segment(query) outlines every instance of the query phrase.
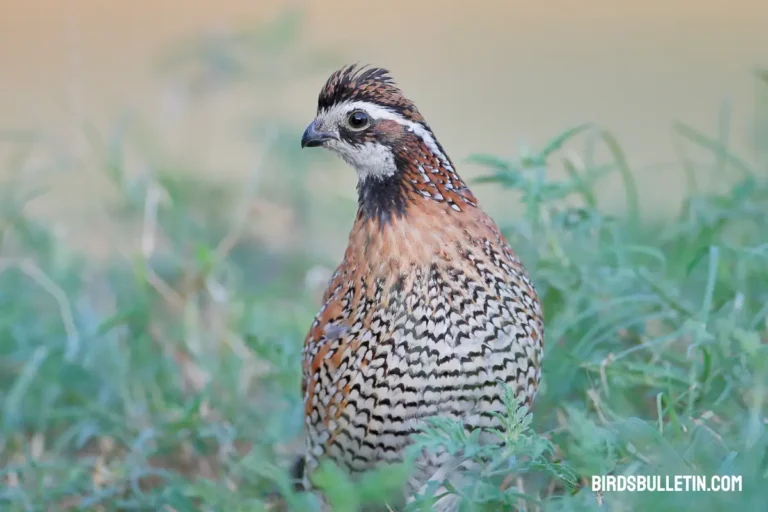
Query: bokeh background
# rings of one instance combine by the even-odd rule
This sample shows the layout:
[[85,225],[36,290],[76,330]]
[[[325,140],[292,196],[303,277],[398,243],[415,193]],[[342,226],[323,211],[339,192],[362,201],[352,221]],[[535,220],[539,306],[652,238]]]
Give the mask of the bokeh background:
[[[522,475],[506,494],[480,480],[466,499],[478,510],[695,510],[764,510],[768,454],[768,272],[768,3],[757,0],[404,1],[142,0],[0,0],[0,509],[15,510],[316,510],[314,498],[292,492],[289,469],[301,450],[302,406],[299,394],[301,345],[328,277],[343,254],[356,207],[355,172],[325,151],[300,150],[299,139],[315,113],[317,94],[330,72],[352,61],[386,67],[422,112],[454,162],[530,269],[545,306],[547,327],[545,371],[533,419],[508,439],[503,476]],[[604,474],[735,474],[744,476],[744,493],[593,494],[587,477]],[[403,475],[381,474],[354,486],[332,471],[323,479],[337,511],[352,512],[361,502],[382,501]],[[471,450],[471,442],[444,425],[425,439]]]
[[[171,158],[182,159],[201,174],[241,183],[259,157],[261,139],[267,136],[247,125],[255,119],[280,118],[286,126],[280,137],[300,137],[300,129],[313,117],[317,92],[332,69],[353,61],[389,67],[401,85],[416,101],[454,159],[460,160],[477,151],[507,156],[515,154],[521,146],[539,147],[561,129],[591,121],[614,132],[636,172],[643,199],[663,206],[678,200],[685,183],[681,173],[669,170],[679,156],[671,126],[676,119],[702,130],[716,132],[727,124],[730,145],[737,151],[752,147],[754,117],[751,114],[760,89],[750,72],[765,59],[768,4],[754,0],[612,2],[377,2],[338,0],[331,3],[227,0],[220,2],[165,0],[109,3],[96,0],[46,1],[4,1],[0,18],[0,127],[7,130],[43,131],[80,164],[60,173],[54,192],[35,202],[35,207],[68,221],[71,229],[94,234],[89,224],[99,217],[98,201],[104,191],[98,179],[84,174],[89,148],[85,126],[103,133],[113,128],[118,119],[132,119],[151,132]],[[319,194],[354,201],[354,175],[337,162],[314,155],[301,179],[311,182]],[[242,35],[277,23],[297,24],[261,46],[256,37],[244,41]],[[502,212],[501,200],[490,191],[478,190],[492,211]],[[276,180],[286,172],[267,165],[261,172]],[[610,187],[599,192],[612,204],[622,201]],[[284,21],[289,11],[300,19]],[[468,166],[464,172],[470,176],[477,170]]]

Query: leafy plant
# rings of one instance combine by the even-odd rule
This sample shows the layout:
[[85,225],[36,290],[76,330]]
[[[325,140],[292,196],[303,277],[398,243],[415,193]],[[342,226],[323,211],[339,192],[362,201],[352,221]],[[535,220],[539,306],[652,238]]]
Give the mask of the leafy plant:
[[[320,510],[317,496],[295,491],[289,469],[301,451],[302,407],[299,391],[301,342],[318,300],[307,278],[326,263],[313,249],[325,233],[307,226],[333,223],[326,203],[308,185],[306,164],[294,149],[299,131],[274,111],[242,118],[261,155],[244,186],[210,178],[164,150],[138,116],[123,118],[108,132],[89,131],[93,154],[112,189],[108,223],[122,245],[105,259],[74,248],[55,226],[28,214],[28,202],[43,192],[37,177],[22,173],[32,146],[48,152],[47,166],[72,165],[46,137],[22,132],[0,133],[0,143],[12,147],[0,204],[0,500],[3,510]],[[530,270],[545,306],[546,336],[543,380],[532,412],[508,394],[502,450],[480,443],[482,430],[467,432],[454,422],[433,418],[416,438],[415,450],[447,450],[466,470],[460,479],[437,480],[405,509],[428,509],[436,492],[453,494],[465,510],[763,510],[768,497],[768,440],[765,409],[768,384],[768,187],[765,138],[755,137],[755,158],[734,154],[729,144],[727,111],[715,137],[678,121],[672,130],[690,186],[674,216],[651,212],[635,186],[633,170],[611,132],[587,124],[569,129],[538,150],[522,151],[516,160],[477,154],[469,160],[487,171],[481,182],[501,188],[525,205],[524,215],[502,227]],[[159,60],[158,68],[198,102],[243,88],[269,95],[291,79],[288,69],[316,70],[324,54],[303,54],[295,43],[301,32],[300,17],[291,14],[271,25],[186,42]],[[395,492],[411,470],[410,459],[404,465],[385,467],[356,481],[327,464],[312,478],[336,511],[396,505]],[[743,490],[729,493],[592,492],[592,475],[687,475],[741,475]],[[248,229],[275,221],[253,205],[271,199],[295,213],[297,238],[285,247],[274,247]],[[623,183],[624,211],[610,211],[600,203],[602,186],[613,175]],[[701,175],[715,169],[727,185],[713,191],[702,185]],[[129,172],[128,154],[141,160],[143,173]],[[560,165],[567,178],[555,181],[549,174]],[[582,141],[584,149],[566,154],[562,150]],[[282,172],[260,173],[264,164]]]

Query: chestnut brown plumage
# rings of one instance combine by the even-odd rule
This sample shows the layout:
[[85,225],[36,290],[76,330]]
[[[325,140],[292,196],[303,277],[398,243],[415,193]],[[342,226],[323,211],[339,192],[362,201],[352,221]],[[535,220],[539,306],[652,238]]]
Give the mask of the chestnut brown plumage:
[[[469,428],[502,426],[494,414],[505,412],[500,381],[509,385],[529,404],[533,401],[539,381],[543,342],[542,311],[537,294],[524,268],[494,222],[485,214],[414,104],[404,96],[385,69],[348,66],[332,74],[319,95],[317,115],[302,137],[302,147],[322,146],[337,153],[358,172],[359,207],[342,262],[335,271],[305,341],[303,369],[306,439],[305,466],[307,475],[326,457],[355,474],[384,463],[401,461],[411,436],[424,417],[443,416],[460,420]],[[446,454],[423,454],[406,492],[416,491],[447,464]]]

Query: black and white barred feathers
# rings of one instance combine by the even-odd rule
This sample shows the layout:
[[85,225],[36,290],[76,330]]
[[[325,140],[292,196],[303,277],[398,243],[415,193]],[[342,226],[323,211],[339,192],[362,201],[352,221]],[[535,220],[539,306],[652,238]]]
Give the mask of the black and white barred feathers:
[[[492,220],[485,214],[413,103],[405,97],[384,69],[347,67],[333,73],[320,93],[317,116],[304,135],[301,146],[322,146],[335,152],[356,169],[358,177],[359,208],[344,256],[331,280],[305,341],[303,368],[306,440],[305,463],[307,486],[311,471],[326,457],[352,473],[362,472],[382,463],[399,461],[423,418],[437,415],[461,420],[469,428],[502,426],[493,414],[506,411],[499,381],[509,384],[528,405],[534,400],[540,376],[543,342],[542,310],[536,293],[523,266]],[[424,454],[405,492],[412,494],[437,474],[448,461],[440,454]]]

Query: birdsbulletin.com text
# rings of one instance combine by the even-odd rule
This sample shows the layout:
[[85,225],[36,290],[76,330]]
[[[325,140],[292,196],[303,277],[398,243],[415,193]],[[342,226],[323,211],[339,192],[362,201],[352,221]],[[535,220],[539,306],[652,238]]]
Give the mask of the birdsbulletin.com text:
[[742,488],[742,477],[734,475],[715,475],[710,477],[698,475],[593,475],[591,485],[593,492],[646,492],[741,492]]

